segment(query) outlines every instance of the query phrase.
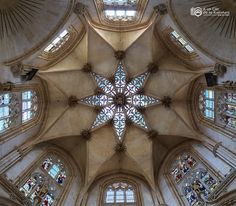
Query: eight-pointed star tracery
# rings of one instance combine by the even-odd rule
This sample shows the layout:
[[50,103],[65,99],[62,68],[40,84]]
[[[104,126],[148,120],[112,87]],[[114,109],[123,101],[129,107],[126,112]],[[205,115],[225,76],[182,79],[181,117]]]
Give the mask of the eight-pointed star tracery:
[[79,100],[79,102],[90,106],[98,107],[102,108],[92,125],[90,129],[96,129],[102,126],[111,120],[113,120],[113,125],[115,129],[116,135],[119,141],[122,141],[125,133],[126,125],[127,120],[129,120],[135,125],[145,130],[149,130],[148,126],[144,118],[143,114],[140,113],[139,109],[142,108],[160,104],[160,100],[155,97],[142,94],[139,93],[143,87],[151,72],[147,71],[135,77],[129,82],[127,80],[127,75],[124,69],[122,62],[119,62],[116,71],[114,75],[114,84],[110,82],[107,78],[93,72],[91,74],[96,82],[98,86],[103,92],[103,94],[91,95],[86,97]]

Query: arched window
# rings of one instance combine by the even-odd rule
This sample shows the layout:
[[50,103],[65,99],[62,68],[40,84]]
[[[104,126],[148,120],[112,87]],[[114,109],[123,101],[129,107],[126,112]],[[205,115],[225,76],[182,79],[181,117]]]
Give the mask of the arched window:
[[188,178],[185,179],[183,184],[182,191],[188,202],[190,206],[196,205],[198,205],[203,202],[201,198],[206,199],[210,196],[210,194],[215,190],[218,185],[218,183],[215,178],[211,175],[204,169],[200,168],[196,170],[195,170],[190,173]]
[[45,53],[53,53],[57,51],[59,49],[69,40],[70,36],[70,34],[68,30],[66,29],[60,33],[45,49],[44,50]]
[[137,199],[136,190],[132,185],[127,182],[123,181],[118,181],[120,182],[115,182],[107,186],[105,190],[104,197],[104,205],[109,206],[116,206],[120,205],[125,206],[127,205],[132,206],[136,206]]
[[1,93],[0,96],[0,133],[5,132],[7,129],[19,126],[22,124],[26,123],[33,119],[36,115],[38,107],[38,101],[36,92],[32,90],[28,90],[30,91],[16,92],[11,92]]
[[0,133],[12,126],[12,125],[16,120],[19,115],[19,102],[16,94],[14,93],[3,93],[5,94],[0,94]]
[[219,126],[225,129],[227,129],[235,133],[236,127],[236,92],[232,91],[228,91],[222,87],[217,87],[213,89],[205,89],[201,90],[199,97],[199,108],[201,116],[206,120],[214,123],[214,124]]
[[181,154],[172,162],[170,174],[171,178],[175,185],[180,195],[180,196],[184,197],[183,201],[184,201],[186,205],[194,206],[198,205],[202,205],[203,201],[208,199],[212,194],[218,186],[221,180],[207,168],[205,164],[189,153],[186,152]]
[[137,0],[103,0],[104,12],[105,15],[107,19],[114,21],[131,21],[135,20],[136,14]]
[[217,114],[218,112],[220,122],[233,129],[236,129],[236,92],[223,92],[218,96],[217,109]]
[[215,106],[214,95],[215,97],[214,92],[213,90],[206,89],[202,91],[201,92],[199,98],[199,107],[202,114],[205,118],[212,120],[214,120],[215,114],[215,109],[214,111]]
[[172,39],[186,51],[190,53],[194,52],[194,50],[190,45],[181,35],[176,32],[178,31],[173,30],[170,34]]
[[36,168],[26,180],[20,184],[19,190],[27,197],[29,198],[31,202],[35,202],[36,201],[42,205],[40,206],[47,206],[56,205],[56,200],[61,197],[60,196],[66,183],[67,169],[62,161],[55,155],[52,155],[47,157],[42,161],[40,166]]
[[189,154],[185,154],[178,156],[178,157],[174,163],[173,163],[172,167],[172,171],[171,173],[174,179],[177,183],[182,180],[189,170],[190,171],[195,166],[196,162],[196,160]]
[[37,97],[36,92],[31,90],[32,91],[26,91],[22,92],[22,121],[23,123],[28,121],[32,119],[36,114],[38,106],[38,101]]

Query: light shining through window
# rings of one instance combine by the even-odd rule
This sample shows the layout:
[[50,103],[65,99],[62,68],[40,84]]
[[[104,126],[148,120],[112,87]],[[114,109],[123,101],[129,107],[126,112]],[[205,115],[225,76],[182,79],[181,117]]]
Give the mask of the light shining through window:
[[122,63],[120,62],[118,66],[114,75],[114,83],[112,83],[106,78],[98,74],[92,72],[91,74],[95,80],[98,86],[103,92],[105,94],[92,95],[81,99],[80,103],[101,108],[100,112],[93,123],[91,129],[95,129],[101,127],[112,119],[116,135],[119,141],[122,141],[126,128],[126,123],[128,119],[135,125],[145,130],[148,130],[148,126],[143,116],[139,110],[139,108],[143,108],[155,105],[161,103],[158,99],[152,96],[148,96],[143,94],[139,94],[139,91],[143,88],[145,83],[149,76],[150,72],[145,72],[132,79],[131,81],[127,82],[127,75],[125,71]]
[[60,48],[66,43],[69,38],[70,35],[69,34],[68,30],[64,30],[63,32],[59,34],[59,36],[54,39],[44,50],[44,52],[48,52],[46,53],[52,52],[52,53],[56,51]]
[[186,40],[184,40],[175,30],[171,32],[171,36],[183,47],[186,51],[190,53],[194,52],[194,50],[189,44]]

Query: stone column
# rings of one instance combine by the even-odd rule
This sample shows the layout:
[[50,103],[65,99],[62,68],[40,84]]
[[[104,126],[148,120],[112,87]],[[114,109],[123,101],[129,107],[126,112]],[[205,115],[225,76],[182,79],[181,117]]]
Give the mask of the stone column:
[[0,160],[0,174],[2,174],[15,164],[20,160],[21,160],[23,156],[31,150],[31,148],[25,149],[27,150],[21,150],[23,149],[20,148],[16,149],[9,153]]
[[230,151],[222,145],[222,142],[219,142],[214,145],[213,145],[206,143],[205,146],[211,151],[212,151],[215,157],[219,157],[221,159],[229,165],[234,168],[236,168],[236,155]]

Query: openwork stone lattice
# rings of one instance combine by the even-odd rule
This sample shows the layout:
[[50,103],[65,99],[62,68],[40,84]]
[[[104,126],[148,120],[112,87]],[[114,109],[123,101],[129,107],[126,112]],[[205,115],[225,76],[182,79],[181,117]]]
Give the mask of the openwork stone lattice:
[[98,94],[88,96],[79,100],[79,102],[96,108],[101,107],[102,108],[100,112],[93,123],[91,128],[92,130],[96,129],[113,120],[113,123],[118,141],[122,141],[125,133],[126,125],[127,121],[131,122],[135,125],[147,131],[150,130],[144,118],[139,109],[159,104],[162,102],[155,97],[142,94],[140,92],[148,78],[151,71],[147,71],[137,76],[129,81],[127,81],[127,75],[124,69],[122,62],[119,62],[115,73],[113,78],[114,80],[114,84],[106,78],[100,75],[93,72],[90,72],[95,81],[102,92]]

